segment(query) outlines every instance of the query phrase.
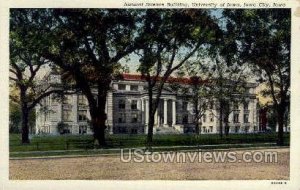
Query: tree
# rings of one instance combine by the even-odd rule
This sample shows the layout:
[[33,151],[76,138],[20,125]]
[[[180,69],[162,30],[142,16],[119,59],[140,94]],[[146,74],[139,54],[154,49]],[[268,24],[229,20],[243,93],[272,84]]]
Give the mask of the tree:
[[206,93],[206,84],[203,84],[207,81],[198,76],[194,74],[196,73],[192,73],[195,75],[190,75],[190,86],[189,84],[191,91],[190,96],[187,94],[192,103],[193,107],[193,115],[194,113],[193,121],[195,125],[195,131],[196,135],[199,135],[201,133],[202,121],[202,117],[204,116],[207,109],[208,104],[209,100]]
[[199,61],[187,62],[177,73],[178,77],[180,78],[185,76],[189,76],[188,84],[183,85],[179,83],[171,83],[170,87],[174,92],[178,92],[186,97],[186,100],[192,103],[193,109],[193,120],[195,127],[195,131],[196,135],[201,135],[202,119],[208,109],[208,104],[210,101],[210,94],[208,94],[208,75],[204,75],[209,71],[203,65],[201,59],[197,60]]
[[[246,93],[248,88],[247,85],[247,75],[245,65],[243,69],[238,63],[229,63],[225,61],[221,56],[214,57],[209,66],[210,75],[208,92],[213,98],[212,102],[217,110],[217,113],[211,113],[218,119],[219,123],[219,132],[221,139],[223,136],[223,132],[225,131],[225,135],[227,136],[229,132],[229,116],[235,108],[235,104],[237,104],[245,101],[247,97]],[[225,123],[225,130],[223,125]]]
[[43,55],[46,59],[50,60],[64,71],[68,73],[76,84],[75,87],[81,90],[88,100],[89,108],[94,135],[94,139],[103,147],[105,144],[105,131],[106,127],[105,123],[107,118],[105,108],[107,93],[110,88],[110,84],[116,73],[120,67],[119,60],[127,56],[137,48],[138,43],[135,43],[136,29],[138,25],[138,18],[137,11],[133,10],[116,9],[56,9],[54,10],[40,10],[43,11],[48,11],[52,20],[54,27],[50,28],[51,40],[48,46],[44,50]]
[[21,111],[19,104],[17,104],[12,101],[10,101],[9,104],[9,132],[12,133],[18,133],[20,132],[20,128],[19,128],[21,121],[21,113],[20,109]]
[[152,10],[150,9],[145,12],[140,34],[143,44],[139,55],[141,56],[139,70],[147,82],[149,102],[149,115],[147,141],[149,147],[152,143],[154,120],[155,113],[159,104],[162,91],[165,83],[172,74],[176,70],[186,63],[186,61],[194,57],[200,47],[208,44],[216,39],[215,35],[219,35],[219,29],[206,11],[200,10]]
[[9,67],[10,75],[10,81],[11,85],[16,86],[19,94],[10,94],[10,99],[15,103],[19,104],[21,109],[22,129],[22,143],[29,143],[29,117],[30,113],[41,100],[51,94],[60,92],[60,90],[53,89],[49,86],[36,83],[36,79],[43,66],[47,65],[49,62],[43,58],[41,52],[43,45],[39,38],[34,38],[38,35],[44,35],[44,30],[35,30],[36,25],[46,24],[41,22],[41,20],[33,20],[37,14],[37,10],[30,10],[14,9],[11,11],[10,26],[10,69]]
[[224,11],[224,14],[228,20],[226,27],[228,31],[236,36],[235,45],[240,54],[241,59],[250,66],[257,75],[258,79],[261,83],[266,83],[267,87],[264,91],[263,95],[272,97],[274,108],[277,114],[278,130],[278,145],[283,145],[283,132],[285,112],[288,107],[290,94],[290,46],[291,24],[291,13],[289,9],[252,9],[250,10],[228,10]]

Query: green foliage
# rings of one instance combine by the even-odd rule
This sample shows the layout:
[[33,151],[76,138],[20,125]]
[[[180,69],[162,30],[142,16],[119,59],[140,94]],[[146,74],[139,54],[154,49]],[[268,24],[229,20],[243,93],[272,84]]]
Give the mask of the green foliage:
[[34,124],[33,120],[35,117],[33,109],[42,99],[50,95],[52,93],[59,92],[62,90],[56,90],[50,89],[49,84],[44,83],[42,84],[36,82],[36,78],[38,77],[39,73],[45,65],[49,65],[49,61],[42,56],[45,46],[47,45],[46,40],[49,40],[48,32],[45,27],[39,27],[44,26],[51,27],[46,14],[40,14],[39,9],[11,9],[10,22],[10,37],[9,41],[10,49],[10,83],[12,88],[17,88],[18,94],[10,94],[10,99],[15,103],[19,104],[19,108],[22,116],[22,139],[23,143],[29,143],[29,139],[28,135]]
[[228,19],[227,28],[228,32],[235,37],[235,46],[239,53],[241,60],[250,65],[252,69],[260,80],[258,81],[267,83],[267,87],[262,94],[265,96],[272,96],[274,104],[278,104],[282,101],[286,101],[289,97],[290,81],[290,47],[291,21],[290,10],[286,9],[259,9],[255,10],[228,10],[224,11],[225,15]]
[[17,104],[11,101],[10,100],[9,109],[9,133],[18,133],[22,130],[20,130],[21,120],[21,113],[20,106]]
[[274,107],[277,113],[278,131],[278,145],[283,145],[283,129],[285,117],[290,100],[290,63],[291,29],[291,9],[262,9],[246,10],[238,9],[236,10],[229,10],[223,11],[228,20],[227,28],[229,33],[234,35],[236,37],[235,44],[236,48],[239,52],[241,60],[251,66],[254,73],[258,75],[259,81],[267,84],[267,88],[264,90],[263,95],[271,97],[273,101]]

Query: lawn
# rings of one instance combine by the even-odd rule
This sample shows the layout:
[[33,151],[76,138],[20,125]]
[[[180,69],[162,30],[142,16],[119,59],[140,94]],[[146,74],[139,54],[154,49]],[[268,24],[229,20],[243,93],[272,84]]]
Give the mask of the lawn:
[[[154,135],[153,140],[153,146],[194,146],[209,145],[232,144],[236,145],[237,147],[242,144],[248,143],[249,144],[276,143],[277,135],[276,133],[268,133],[264,134],[231,134],[226,137],[220,138],[218,134],[202,134],[198,137],[194,135],[181,134],[177,135]],[[21,145],[21,134],[10,134],[9,144],[10,152],[37,151],[60,150],[86,150],[93,149],[94,147],[93,137],[90,135],[73,135],[51,136],[31,136],[31,143],[27,145]],[[144,147],[145,143],[146,135],[119,135],[115,134],[113,135],[107,135],[107,148],[119,148],[140,147]],[[289,146],[289,134],[285,134],[285,144]]]

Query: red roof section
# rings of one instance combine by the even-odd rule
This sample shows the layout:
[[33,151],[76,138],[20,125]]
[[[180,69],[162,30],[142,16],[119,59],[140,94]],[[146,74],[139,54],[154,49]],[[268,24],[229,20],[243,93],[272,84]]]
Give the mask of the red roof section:
[[[192,78],[180,77],[182,78],[170,77],[167,80],[168,83],[174,83],[189,84],[193,84],[193,82],[196,82],[203,83],[207,81],[203,81],[200,79],[196,79],[195,77],[194,81]],[[123,75],[122,73],[123,79],[123,80],[140,81],[145,81],[146,79],[145,77],[139,74],[134,74],[124,73]],[[160,78],[162,77],[158,77],[158,80],[162,79]]]

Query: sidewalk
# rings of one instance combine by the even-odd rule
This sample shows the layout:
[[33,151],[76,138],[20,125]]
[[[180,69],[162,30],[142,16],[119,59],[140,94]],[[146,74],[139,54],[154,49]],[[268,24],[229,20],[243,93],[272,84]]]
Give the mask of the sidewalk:
[[[104,156],[116,156],[120,155],[121,148],[115,148],[107,149],[102,149],[78,150],[65,150],[43,151],[38,151],[16,152],[10,152],[10,160],[31,159],[40,159],[63,158],[87,157]],[[176,151],[180,152],[199,151],[206,151],[211,150],[216,151],[241,150],[266,149],[289,148],[289,146],[276,146],[276,143],[261,143],[257,144],[226,144],[212,145],[190,146],[158,146],[152,147],[152,152],[169,152]],[[146,147],[134,147],[130,148],[122,148],[123,150],[136,149],[146,149]]]

